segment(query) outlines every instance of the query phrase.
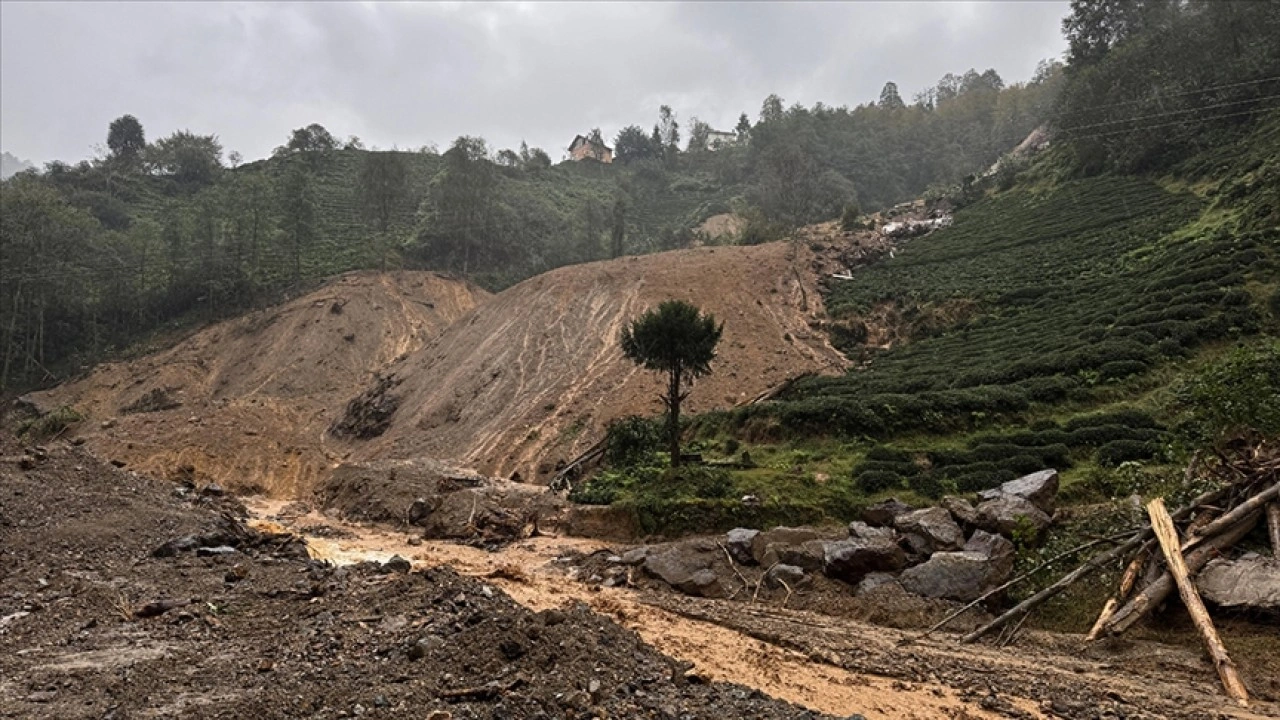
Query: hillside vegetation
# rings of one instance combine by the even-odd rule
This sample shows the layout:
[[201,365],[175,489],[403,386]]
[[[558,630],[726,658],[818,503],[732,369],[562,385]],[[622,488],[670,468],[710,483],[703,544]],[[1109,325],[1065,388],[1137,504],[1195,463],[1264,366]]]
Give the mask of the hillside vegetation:
[[106,356],[167,329],[192,327],[310,289],[322,278],[355,269],[425,269],[457,272],[493,291],[565,264],[688,247],[710,241],[694,231],[708,217],[736,212],[739,232],[716,242],[757,243],[781,238],[793,227],[902,201],[982,171],[1045,119],[1062,80],[1061,65],[1045,62],[1031,82],[1008,85],[993,71],[947,75],[908,104],[890,82],[877,102],[854,107],[785,105],[781,97],[768,96],[755,122],[742,115],[735,145],[708,148],[706,124],[691,118],[685,139],[675,112],[664,105],[651,134],[634,124],[617,133],[617,162],[559,162],[538,148],[494,149],[478,137],[460,137],[445,151],[366,150],[356,137],[341,142],[319,123],[296,129],[271,158],[243,164],[234,151],[225,156],[217,137],[183,131],[148,142],[141,121],[126,114],[110,124],[105,155],[73,165],[57,161],[0,183],[0,387],[9,390],[52,384]]

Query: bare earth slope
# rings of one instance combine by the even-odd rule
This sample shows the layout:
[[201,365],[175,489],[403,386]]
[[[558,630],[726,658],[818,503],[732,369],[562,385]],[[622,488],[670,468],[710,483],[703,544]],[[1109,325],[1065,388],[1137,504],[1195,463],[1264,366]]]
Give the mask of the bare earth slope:
[[316,291],[286,303],[209,327],[167,350],[130,362],[103,365],[82,379],[29,397],[42,411],[68,404],[88,415],[78,432],[98,455],[128,463],[133,469],[168,476],[186,465],[202,476],[236,489],[260,488],[286,497],[307,488],[336,461],[325,432],[347,401],[389,363],[414,351],[489,295],[462,280],[427,272],[347,273]]
[[451,460],[491,475],[508,476],[517,472],[523,481],[545,480],[558,460],[569,460],[598,439],[609,421],[630,414],[660,414],[661,379],[626,360],[617,344],[625,323],[666,299],[683,299],[715,314],[725,327],[712,375],[697,382],[687,405],[692,412],[737,405],[799,373],[841,371],[847,362],[810,323],[822,316],[812,253],[805,245],[775,243],[748,247],[709,247],[567,267],[528,280],[499,294],[443,333],[439,338],[388,369],[404,381],[396,390],[404,398],[387,434],[352,446],[356,459],[425,456]]

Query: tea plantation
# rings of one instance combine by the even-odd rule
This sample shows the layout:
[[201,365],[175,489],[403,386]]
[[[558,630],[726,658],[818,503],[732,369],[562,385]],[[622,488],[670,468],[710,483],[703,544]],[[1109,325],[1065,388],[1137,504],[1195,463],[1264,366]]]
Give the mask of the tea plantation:
[[905,245],[894,258],[858,271],[852,280],[833,285],[827,297],[831,314],[856,316],[879,303],[892,303],[909,313],[958,298],[976,302],[978,310],[965,321],[883,350],[845,346],[844,351],[870,353],[869,365],[837,378],[808,378],[795,384],[779,402],[736,411],[730,422],[741,427],[756,418],[776,420],[782,435],[829,433],[883,437],[906,431],[950,432],[971,430],[1038,404],[1089,400],[1096,388],[1140,374],[1170,358],[1182,357],[1209,341],[1257,332],[1261,320],[1244,288],[1247,278],[1271,266],[1264,234],[1212,230],[1189,236],[1173,232],[1195,218],[1202,204],[1191,194],[1169,192],[1148,180],[1108,176],[1065,184],[1048,192],[1016,191],[978,203],[958,214],[954,226]]

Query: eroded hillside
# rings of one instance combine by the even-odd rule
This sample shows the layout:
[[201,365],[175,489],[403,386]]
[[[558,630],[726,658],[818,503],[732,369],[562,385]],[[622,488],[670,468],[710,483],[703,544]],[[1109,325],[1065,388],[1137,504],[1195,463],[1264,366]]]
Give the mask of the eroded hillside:
[[283,496],[307,487],[338,459],[327,438],[326,430],[351,396],[388,364],[419,349],[438,333],[486,298],[488,293],[464,281],[428,272],[348,273],[316,291],[280,305],[209,327],[167,350],[134,361],[104,364],[84,378],[29,397],[40,411],[70,405],[86,416],[77,430],[93,451],[136,469],[169,476],[186,468],[235,489],[260,488]]
[[806,245],[775,243],[748,247],[710,247],[561,268],[519,284],[477,308],[433,342],[388,368],[404,381],[396,390],[403,399],[387,434],[353,446],[354,458],[429,456],[456,461],[497,476],[518,473],[523,480],[545,479],[559,460],[569,460],[598,439],[609,421],[628,414],[655,415],[661,412],[659,378],[624,359],[617,342],[624,324],[650,307],[671,298],[693,302],[725,323],[712,375],[698,381],[688,402],[691,412],[734,406],[798,374],[839,372],[847,362],[814,327],[823,313],[813,253]]

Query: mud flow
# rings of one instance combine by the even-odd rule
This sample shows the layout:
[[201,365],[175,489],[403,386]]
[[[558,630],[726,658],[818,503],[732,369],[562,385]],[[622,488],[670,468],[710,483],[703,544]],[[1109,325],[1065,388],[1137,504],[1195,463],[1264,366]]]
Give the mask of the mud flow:
[[[491,551],[452,542],[427,540],[382,528],[341,522],[303,507],[278,501],[256,501],[249,504],[252,525],[266,530],[302,532],[312,557],[341,565],[408,560],[415,569],[447,566],[464,575],[484,580],[532,611],[548,611],[580,603],[637,633],[645,642],[687,666],[689,674],[705,681],[743,684],[767,695],[836,717],[895,718],[1210,717],[1267,717],[1267,709],[1252,712],[1231,708],[1214,697],[1216,690],[1200,675],[1200,662],[1193,652],[1161,648],[1153,658],[1148,642],[1083,654],[1076,639],[1031,631],[1020,637],[1017,649],[957,645],[946,636],[921,640],[919,629],[897,630],[813,611],[786,609],[775,596],[768,601],[720,600],[687,597],[655,589],[637,577],[608,588],[593,573],[591,558],[616,561],[624,546],[571,537],[534,537]],[[1160,677],[1169,670],[1182,677],[1176,683]]]

